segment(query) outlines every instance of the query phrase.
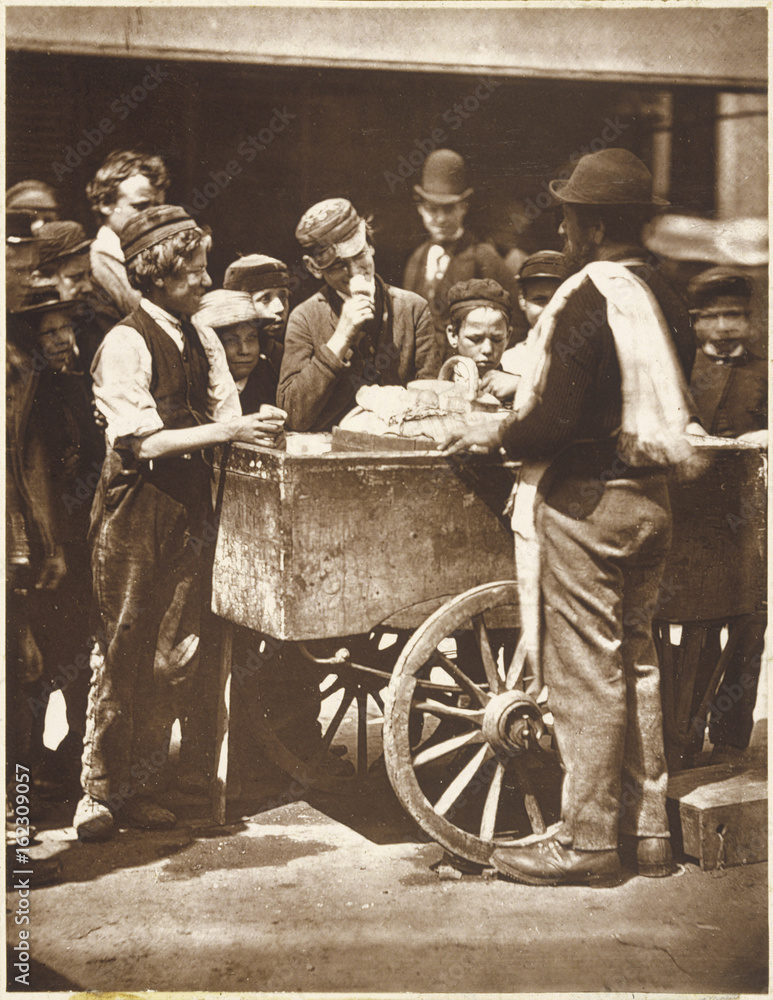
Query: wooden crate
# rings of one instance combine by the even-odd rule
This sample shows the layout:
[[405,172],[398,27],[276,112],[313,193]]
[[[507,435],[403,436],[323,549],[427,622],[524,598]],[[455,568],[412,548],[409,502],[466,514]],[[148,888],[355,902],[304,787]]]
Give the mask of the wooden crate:
[[683,849],[685,854],[698,860],[703,870],[711,870],[767,860],[768,836],[767,801],[767,779],[764,761],[750,766],[720,765],[686,770],[672,776],[669,781],[668,804],[675,850]]
[[[213,573],[213,611],[227,620],[283,639],[304,640],[364,633],[382,622],[396,628],[415,628],[446,599],[479,584],[514,577],[513,535],[502,511],[514,477],[513,464],[483,456],[466,456],[461,460],[412,453],[296,455],[241,445],[232,447],[225,471],[226,478]],[[496,628],[516,623],[511,617],[489,623]]]

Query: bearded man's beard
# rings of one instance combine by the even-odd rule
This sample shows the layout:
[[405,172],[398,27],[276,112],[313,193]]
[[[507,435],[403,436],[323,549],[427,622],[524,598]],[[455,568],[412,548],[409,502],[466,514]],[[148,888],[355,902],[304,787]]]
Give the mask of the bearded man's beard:
[[574,274],[578,272],[595,258],[595,243],[589,238],[583,238],[576,244],[571,243],[566,238],[562,252],[565,258],[565,261],[570,274]]

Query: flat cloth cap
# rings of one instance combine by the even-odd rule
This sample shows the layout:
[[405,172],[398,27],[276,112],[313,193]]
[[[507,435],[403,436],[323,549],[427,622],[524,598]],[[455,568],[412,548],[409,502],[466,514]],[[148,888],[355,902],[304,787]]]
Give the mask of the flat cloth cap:
[[753,293],[753,284],[750,278],[741,271],[730,267],[713,267],[699,274],[689,282],[686,292],[689,307],[699,309],[715,298],[725,296],[739,297],[749,299]]
[[458,282],[451,288],[448,294],[448,312],[452,319],[465,315],[473,309],[483,306],[495,308],[501,311],[510,322],[512,310],[510,294],[495,280],[486,278],[476,278]]
[[91,244],[92,240],[88,239],[83,228],[79,223],[72,221],[56,221],[45,223],[39,227],[35,234],[39,244],[39,265],[42,266],[86,250]]
[[224,282],[224,290],[246,292],[252,294],[262,291],[268,288],[288,288],[290,284],[290,276],[288,267],[284,262],[266,255],[254,254],[240,258],[229,265],[225,273]]
[[303,215],[295,231],[296,238],[314,260],[318,267],[325,268],[333,264],[336,259],[346,259],[357,256],[367,245],[366,223],[348,200],[338,198],[325,200],[314,205]]
[[121,232],[121,245],[126,262],[145,250],[182,231],[198,227],[196,223],[182,207],[170,205],[158,205],[143,210],[129,220]]
[[231,325],[246,322],[257,322],[257,318],[250,294],[246,292],[223,289],[206,293],[202,298],[200,306],[195,316],[204,324],[216,330]]
[[548,250],[538,252],[526,258],[518,273],[518,278],[522,282],[538,278],[550,278],[562,282],[568,277],[568,269],[565,257],[561,252]]

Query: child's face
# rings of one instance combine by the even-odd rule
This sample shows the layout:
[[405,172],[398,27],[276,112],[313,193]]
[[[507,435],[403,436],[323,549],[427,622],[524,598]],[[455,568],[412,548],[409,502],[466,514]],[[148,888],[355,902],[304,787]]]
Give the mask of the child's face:
[[457,333],[450,325],[447,330],[448,340],[457,355],[469,358],[475,362],[480,376],[498,367],[509,339],[510,329],[506,318],[500,310],[485,306],[479,306],[468,313],[464,318]]
[[260,345],[257,321],[232,324],[217,330],[224,347],[229,368],[233,378],[237,381],[248,377],[257,366],[260,356]]
[[191,316],[198,310],[203,296],[213,283],[207,271],[207,253],[206,244],[202,242],[189,257],[184,260],[178,270],[158,281],[160,287],[158,304],[175,315]]
[[693,324],[697,338],[701,346],[709,344],[715,354],[728,355],[737,350],[739,346],[748,344],[751,338],[749,307],[748,301],[740,296],[719,296],[700,309],[693,311]]
[[56,286],[62,301],[68,301],[85,296],[93,290],[91,279],[91,274],[89,253],[86,251],[66,258],[58,267],[56,271]]
[[284,328],[287,320],[289,309],[289,296],[286,287],[268,288],[252,294],[253,307],[261,324],[268,334],[276,339],[283,339]]
[[519,304],[526,317],[530,327],[534,326],[559,286],[560,282],[551,278],[532,278],[522,284],[522,290],[519,296]]
[[38,345],[49,366],[55,371],[61,371],[71,365],[74,360],[75,337],[70,311],[53,310],[40,316],[38,323]]

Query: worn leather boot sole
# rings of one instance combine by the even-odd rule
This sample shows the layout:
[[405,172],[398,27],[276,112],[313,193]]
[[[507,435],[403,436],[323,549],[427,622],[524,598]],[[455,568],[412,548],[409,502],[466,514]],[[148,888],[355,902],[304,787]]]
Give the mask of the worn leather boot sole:
[[[534,869],[538,867],[527,859],[520,866],[517,857],[511,858],[507,856],[508,848],[493,851],[490,862],[495,869],[506,876],[520,883],[536,886],[547,885],[586,885],[597,888],[613,887],[621,883],[622,875],[619,856],[616,851],[590,852],[579,852],[588,854],[588,871],[577,864],[577,852],[566,852],[572,858],[572,864],[550,870],[550,863],[545,864],[542,872]],[[523,870],[528,867],[529,871]]]

